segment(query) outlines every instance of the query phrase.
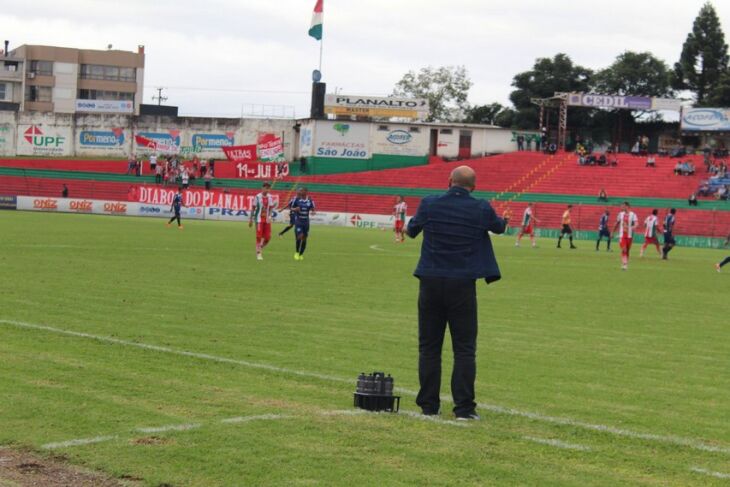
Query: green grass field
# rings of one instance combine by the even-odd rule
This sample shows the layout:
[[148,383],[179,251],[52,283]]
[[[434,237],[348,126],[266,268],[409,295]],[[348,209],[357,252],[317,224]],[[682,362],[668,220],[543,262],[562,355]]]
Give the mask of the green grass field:
[[[579,250],[554,249],[554,241],[542,240],[538,249],[514,248],[512,237],[494,238],[504,280],[492,285],[479,284],[480,323],[477,392],[482,422],[451,422],[449,402],[440,420],[430,422],[415,414],[414,392],[417,388],[416,280],[411,274],[417,260],[420,239],[396,246],[389,231],[313,227],[305,262],[295,262],[292,232],[272,242],[262,263],[254,259],[252,231],[240,223],[186,222],[185,231],[165,227],[163,220],[6,212],[0,212],[0,445],[26,448],[147,485],[662,485],[727,485],[730,478],[730,332],[727,325],[730,272],[718,275],[712,266],[725,252],[677,248],[666,263],[653,254],[639,261],[637,248],[629,272],[620,272],[618,253],[594,252],[592,242],[577,242]],[[357,373],[375,370],[392,373],[402,396],[402,414],[350,414]],[[451,371],[450,344],[446,341],[445,371]],[[447,374],[441,392],[449,395]]]

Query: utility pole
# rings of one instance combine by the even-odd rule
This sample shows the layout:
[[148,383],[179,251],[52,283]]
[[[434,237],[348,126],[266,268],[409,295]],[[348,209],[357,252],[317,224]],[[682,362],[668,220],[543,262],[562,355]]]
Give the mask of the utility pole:
[[162,95],[163,87],[158,87],[160,88],[156,88],[158,95],[152,97],[153,100],[157,100],[158,102],[158,106],[161,106],[162,102],[167,100],[168,98],[167,97]]

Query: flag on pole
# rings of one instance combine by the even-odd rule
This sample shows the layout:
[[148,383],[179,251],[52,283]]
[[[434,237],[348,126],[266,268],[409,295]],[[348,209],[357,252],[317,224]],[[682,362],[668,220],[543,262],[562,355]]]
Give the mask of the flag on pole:
[[317,0],[315,7],[313,12],[311,25],[308,34],[317,40],[322,40],[323,8],[323,0]]

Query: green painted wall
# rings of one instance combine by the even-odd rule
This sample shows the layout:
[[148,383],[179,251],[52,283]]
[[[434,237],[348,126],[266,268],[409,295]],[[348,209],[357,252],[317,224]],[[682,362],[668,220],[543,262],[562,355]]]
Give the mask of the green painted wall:
[[[424,165],[428,163],[428,156],[408,156],[377,154],[373,154],[371,159],[351,159],[320,157],[311,157],[307,158],[306,175],[313,175],[330,174],[348,172],[357,172],[386,169]],[[293,175],[301,175],[298,164],[292,164],[289,172]]]

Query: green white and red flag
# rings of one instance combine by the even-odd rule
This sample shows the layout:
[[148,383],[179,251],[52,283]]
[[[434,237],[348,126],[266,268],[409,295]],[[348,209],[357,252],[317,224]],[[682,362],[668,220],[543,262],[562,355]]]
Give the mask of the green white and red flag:
[[321,40],[323,31],[323,0],[317,0],[315,7],[313,12],[311,25],[308,34],[317,40]]

